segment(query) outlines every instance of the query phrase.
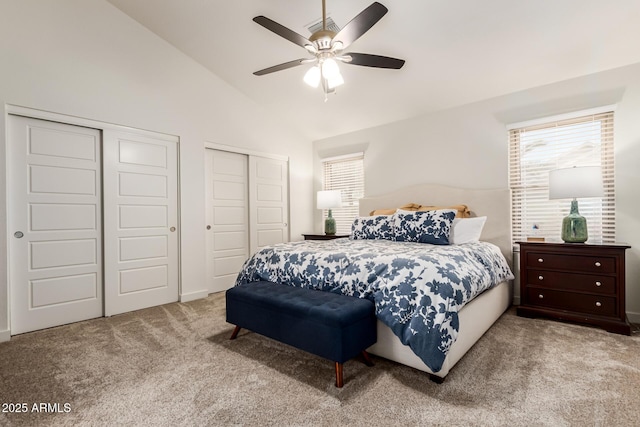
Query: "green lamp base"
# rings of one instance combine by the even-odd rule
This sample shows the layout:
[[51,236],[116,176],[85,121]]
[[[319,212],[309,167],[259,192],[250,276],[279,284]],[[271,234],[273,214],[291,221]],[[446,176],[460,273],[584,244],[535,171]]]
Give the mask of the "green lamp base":
[[577,200],[574,199],[571,203],[571,209],[570,214],[563,219],[562,226],[562,232],[561,237],[564,242],[569,243],[585,243],[588,239],[587,223],[585,218],[579,214]]
[[332,216],[332,213],[330,209],[328,212],[328,216],[325,220],[324,226],[324,230],[326,235],[335,235],[336,233],[336,224],[335,220]]

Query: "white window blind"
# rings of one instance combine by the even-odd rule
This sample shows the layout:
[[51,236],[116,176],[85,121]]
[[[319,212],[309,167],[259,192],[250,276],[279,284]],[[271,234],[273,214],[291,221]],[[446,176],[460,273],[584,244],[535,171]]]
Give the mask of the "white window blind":
[[614,133],[614,112],[605,112],[585,116],[516,128],[510,130],[510,168],[509,178],[512,195],[512,228],[514,241],[525,240],[529,235],[555,239],[560,239],[562,219],[569,213],[571,200],[548,200],[548,176],[550,170],[578,166],[600,166],[602,170],[604,193],[602,198],[578,199],[579,213],[587,219],[589,242],[600,242],[611,243],[615,241],[615,208],[613,139]]
[[[364,197],[364,161],[363,154],[360,153],[352,156],[343,156],[331,159],[327,159],[323,161],[324,180],[323,186],[323,190],[341,190],[342,200],[343,203],[341,208],[333,209],[332,214],[336,222],[336,234],[350,234],[352,221],[359,215],[359,199]],[[323,218],[327,217],[328,212],[324,209],[323,214]]]

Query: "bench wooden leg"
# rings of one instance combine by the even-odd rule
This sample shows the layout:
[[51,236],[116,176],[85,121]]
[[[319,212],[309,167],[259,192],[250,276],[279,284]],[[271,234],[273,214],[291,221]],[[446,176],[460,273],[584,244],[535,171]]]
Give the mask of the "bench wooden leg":
[[230,340],[232,340],[236,338],[238,334],[241,329],[241,327],[237,326],[235,326],[235,328],[231,335]]
[[361,354],[364,360],[364,362],[368,367],[374,366],[374,365],[370,357],[366,351],[364,349]]
[[336,387],[341,388],[343,387],[343,364],[338,362],[335,362],[336,380]]

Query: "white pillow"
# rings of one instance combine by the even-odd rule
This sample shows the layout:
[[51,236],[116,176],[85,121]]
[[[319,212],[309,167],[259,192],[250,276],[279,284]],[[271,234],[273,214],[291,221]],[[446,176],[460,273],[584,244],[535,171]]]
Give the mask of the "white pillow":
[[470,242],[479,241],[483,228],[487,218],[485,215],[481,217],[463,218],[455,218],[453,221],[450,233],[449,240],[451,244],[460,244]]

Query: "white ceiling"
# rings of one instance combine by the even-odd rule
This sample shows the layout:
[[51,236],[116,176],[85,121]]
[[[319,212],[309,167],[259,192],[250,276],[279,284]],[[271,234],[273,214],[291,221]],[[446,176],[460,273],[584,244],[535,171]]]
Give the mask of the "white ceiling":
[[[342,64],[341,69],[346,83],[325,104],[322,90],[309,88],[301,81],[308,66],[301,66],[259,77],[252,72],[274,65],[309,56],[304,49],[278,36],[253,22],[252,17],[263,15],[306,37],[310,35],[305,26],[321,18],[321,0],[107,0],[112,4],[198,62],[257,103],[289,121],[311,139],[316,140],[579,76],[640,62],[640,0],[620,0],[608,2],[600,0],[425,0],[380,1],[390,10],[379,22],[346,50],[394,57],[407,60],[402,70],[388,70]],[[327,0],[327,13],[340,28],[371,4],[371,0]]]

